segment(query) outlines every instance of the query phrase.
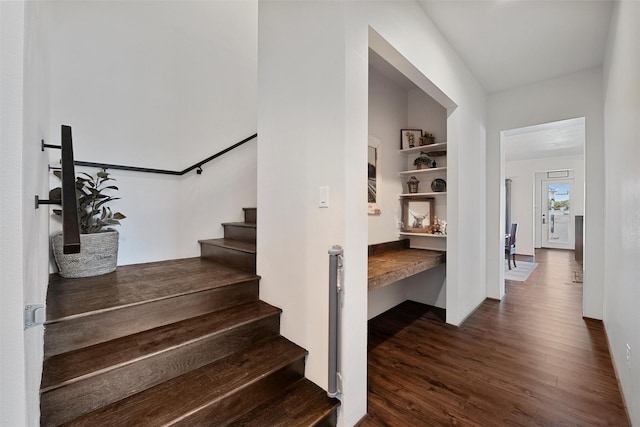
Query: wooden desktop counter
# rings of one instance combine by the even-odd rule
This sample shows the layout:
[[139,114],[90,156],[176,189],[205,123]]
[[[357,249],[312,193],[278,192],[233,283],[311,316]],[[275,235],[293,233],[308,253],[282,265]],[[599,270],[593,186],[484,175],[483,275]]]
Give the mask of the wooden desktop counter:
[[435,267],[446,262],[446,252],[433,250],[409,249],[409,239],[383,243],[369,246],[368,261],[368,291],[384,286]]

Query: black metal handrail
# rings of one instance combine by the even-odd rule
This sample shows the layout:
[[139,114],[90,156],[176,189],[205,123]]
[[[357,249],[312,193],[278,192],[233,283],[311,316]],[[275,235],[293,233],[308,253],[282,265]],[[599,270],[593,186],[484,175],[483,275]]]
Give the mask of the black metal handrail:
[[76,190],[76,178],[75,174],[71,127],[66,125],[62,125],[61,130],[61,139],[62,143],[61,147],[62,169],[62,212],[63,234],[63,254],[80,253],[80,231]]
[[201,166],[258,137],[256,133],[181,171],[177,171],[102,163],[79,161],[74,161],[72,141],[72,132],[70,126],[62,125],[61,129],[62,135],[62,142],[60,146],[41,143],[42,151],[46,148],[62,149],[61,161],[62,177],[62,193],[61,200],[44,200],[35,195],[35,205],[36,209],[42,204],[55,204],[62,205],[63,239],[63,254],[80,253],[80,236],[76,190],[75,166],[95,167],[102,169],[113,169],[181,176],[195,169],[199,175],[203,172]]
[[61,193],[61,200],[44,200],[35,195],[35,205],[36,209],[42,204],[48,205],[53,204],[62,205],[63,247],[63,253],[68,254],[79,253],[81,248],[80,237],[80,231],[76,190],[76,184],[71,127],[66,125],[61,125],[61,146],[45,144],[42,140],[42,150],[48,148],[61,149],[61,174],[62,178]]
[[161,174],[181,176],[195,169],[198,174],[202,174],[202,165],[207,163],[242,145],[251,140],[257,138],[257,133],[256,133],[232,145],[209,157],[181,171],[177,171],[161,169],[147,168],[132,166],[102,163],[81,161],[75,161],[76,166],[94,167],[102,169],[114,169],[138,172],[152,173]]

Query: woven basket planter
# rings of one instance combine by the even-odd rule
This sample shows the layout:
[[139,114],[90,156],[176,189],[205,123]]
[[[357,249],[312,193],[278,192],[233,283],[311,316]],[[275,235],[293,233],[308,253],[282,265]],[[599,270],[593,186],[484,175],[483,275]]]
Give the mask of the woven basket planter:
[[118,243],[119,233],[115,230],[106,232],[90,234],[81,234],[80,239],[81,249],[80,253],[74,254],[63,254],[63,238],[62,233],[54,235],[52,239],[54,257],[59,269],[59,273],[62,277],[69,278],[90,277],[109,273],[116,270],[117,263]]

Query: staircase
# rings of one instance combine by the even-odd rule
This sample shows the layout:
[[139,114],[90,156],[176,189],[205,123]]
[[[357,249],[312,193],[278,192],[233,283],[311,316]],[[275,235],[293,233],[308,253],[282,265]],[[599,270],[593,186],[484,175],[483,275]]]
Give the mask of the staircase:
[[45,324],[45,355],[41,388],[41,426],[100,426],[335,426],[338,401],[327,397],[324,391],[304,378],[305,350],[279,335],[280,310],[258,300],[259,276],[255,276],[256,209],[245,209],[245,222],[224,224],[225,238],[200,241],[202,257],[118,267],[117,272],[92,278],[66,279],[52,274],[47,297],[47,320]]
[[208,259],[249,272],[256,273],[256,235],[257,213],[255,208],[244,208],[245,222],[223,223],[224,231],[224,238],[218,239],[200,240],[201,250],[201,256]]

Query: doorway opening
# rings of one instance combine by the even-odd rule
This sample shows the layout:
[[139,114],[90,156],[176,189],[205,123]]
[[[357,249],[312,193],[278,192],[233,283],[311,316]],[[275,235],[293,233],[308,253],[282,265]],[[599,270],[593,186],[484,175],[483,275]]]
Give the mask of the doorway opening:
[[505,210],[510,213],[504,217],[512,223],[518,223],[516,257],[526,260],[535,258],[535,250],[541,248],[561,249],[574,251],[580,243],[576,238],[581,239],[583,229],[577,230],[576,223],[581,229],[584,212],[585,176],[585,118],[581,117],[507,130],[501,132],[501,141],[504,160],[502,166],[505,178],[510,182],[510,189],[505,198]]

